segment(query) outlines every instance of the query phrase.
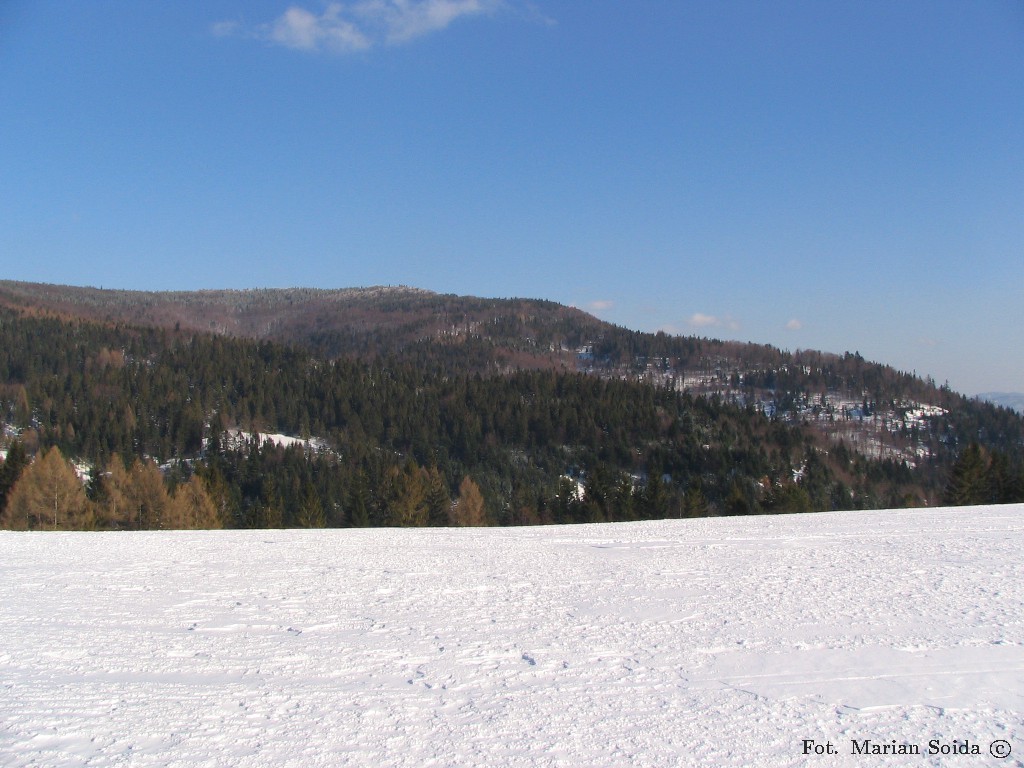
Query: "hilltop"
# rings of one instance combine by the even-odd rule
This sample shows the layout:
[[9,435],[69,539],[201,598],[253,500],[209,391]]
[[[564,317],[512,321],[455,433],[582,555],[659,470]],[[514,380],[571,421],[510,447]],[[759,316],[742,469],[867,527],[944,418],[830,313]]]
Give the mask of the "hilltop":
[[1024,393],[1014,392],[987,392],[978,394],[978,399],[1003,407],[1014,410],[1020,413],[1024,414]]

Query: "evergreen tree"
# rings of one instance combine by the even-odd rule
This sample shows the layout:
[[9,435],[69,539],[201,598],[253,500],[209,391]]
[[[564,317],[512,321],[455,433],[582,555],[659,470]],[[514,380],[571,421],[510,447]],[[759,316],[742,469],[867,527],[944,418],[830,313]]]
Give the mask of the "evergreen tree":
[[526,488],[519,487],[513,495],[511,524],[516,526],[527,525],[539,525],[542,521],[539,501],[532,498]]
[[665,519],[668,513],[669,499],[668,489],[660,474],[656,473],[648,478],[642,497],[642,504],[645,519]]
[[220,466],[216,465],[203,475],[207,492],[215,511],[215,519],[210,527],[215,528],[229,527],[239,525],[241,513],[240,504],[236,494],[237,489],[228,483]]
[[26,467],[30,462],[21,440],[15,440],[9,447],[4,461],[0,466],[0,515],[6,507],[8,495]]
[[370,502],[365,473],[359,469],[353,477],[348,493],[349,523],[354,527],[362,528],[370,526]]
[[552,512],[555,523],[562,524],[576,522],[580,514],[581,502],[577,483],[566,476],[560,476],[557,483],[555,496],[552,506]]
[[264,529],[284,527],[284,511],[283,504],[274,475],[266,474],[261,479],[260,485],[262,489],[258,498],[253,505],[253,517],[254,527]]
[[632,477],[622,472],[616,482],[613,491],[612,505],[615,511],[616,519],[622,521],[632,521],[637,519],[637,514],[635,496]]
[[945,495],[945,503],[955,506],[981,504],[989,502],[990,494],[986,463],[981,448],[977,442],[972,442],[963,452],[952,468]]
[[584,485],[584,513],[586,517],[586,522],[606,522],[615,515],[611,510],[614,499],[615,481],[607,465],[602,462],[597,462],[588,473]]
[[449,525],[452,502],[450,498],[442,475],[436,467],[432,467],[428,473],[428,483],[426,501],[428,512],[428,525],[436,527]]
[[811,500],[807,492],[795,482],[773,483],[770,492],[764,503],[765,510],[776,513],[800,513],[812,511]]
[[752,513],[752,507],[746,495],[743,491],[738,482],[734,481],[731,486],[725,504],[725,514],[732,516],[746,515]]
[[318,495],[311,486],[307,488],[302,500],[296,522],[298,527],[303,528],[325,528],[327,521],[323,506]]
[[693,482],[686,492],[684,502],[686,516],[692,518],[703,517],[707,517],[710,512],[709,504],[703,492],[700,482]]
[[997,504],[1012,503],[1019,500],[1019,493],[1016,486],[1017,478],[1010,464],[1009,458],[1004,453],[997,451],[992,451],[987,471],[988,502]]

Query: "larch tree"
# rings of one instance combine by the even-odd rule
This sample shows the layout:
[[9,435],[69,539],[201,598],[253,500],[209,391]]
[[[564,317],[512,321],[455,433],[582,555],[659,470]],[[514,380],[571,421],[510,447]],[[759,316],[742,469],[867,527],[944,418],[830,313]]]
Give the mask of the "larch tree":
[[27,428],[31,423],[32,411],[24,385],[19,384],[16,388],[14,402],[15,402],[14,413],[16,423]]
[[428,522],[427,493],[427,482],[426,473],[411,460],[406,463],[404,468],[393,467],[388,471],[384,493],[385,505],[385,524],[389,526],[408,527],[419,527],[426,526]]
[[470,477],[466,475],[460,484],[458,501],[452,506],[452,524],[456,526],[476,527],[486,525],[485,505],[482,494],[478,486]]
[[205,484],[200,477],[193,475],[188,482],[178,486],[171,499],[170,512],[167,527],[187,529],[215,529],[221,527],[217,508],[207,491]]
[[3,518],[4,527],[22,530],[69,530],[88,529],[94,526],[84,486],[70,463],[65,460],[58,448],[52,447],[46,454],[32,462],[23,472],[11,491]]
[[126,494],[132,527],[140,530],[163,529],[169,523],[170,499],[163,477],[155,463],[150,460],[136,459],[129,473],[130,480]]
[[106,469],[100,476],[93,501],[93,506],[97,524],[101,528],[123,529],[131,527],[132,523],[129,509],[128,492],[130,477],[120,456],[114,453],[108,461]]

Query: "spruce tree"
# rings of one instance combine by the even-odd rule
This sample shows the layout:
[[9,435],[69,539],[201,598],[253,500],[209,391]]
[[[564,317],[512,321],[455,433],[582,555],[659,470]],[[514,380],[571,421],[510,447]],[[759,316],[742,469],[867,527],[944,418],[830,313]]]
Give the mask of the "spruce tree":
[[707,517],[709,514],[709,504],[703,492],[701,484],[698,480],[692,484],[685,494],[685,513],[687,517],[695,518],[700,517]]
[[945,503],[955,506],[982,504],[988,502],[988,481],[986,463],[980,447],[978,443],[972,442],[963,452],[952,468],[945,495]]
[[322,528],[326,527],[326,515],[322,504],[318,495],[312,487],[308,486],[303,496],[300,506],[296,522],[298,527],[303,528]]
[[4,511],[9,493],[29,463],[29,458],[20,440],[15,440],[9,447],[4,462],[0,466],[0,515]]
[[428,473],[428,484],[426,502],[428,513],[428,525],[435,527],[448,526],[449,518],[451,507],[451,501],[443,477],[437,468],[433,466]]
[[349,521],[352,527],[364,528],[370,526],[370,503],[366,477],[362,470],[358,470],[355,474],[348,490]]
[[660,474],[655,472],[647,480],[642,497],[642,504],[645,519],[663,519],[667,517],[669,502],[668,490]]

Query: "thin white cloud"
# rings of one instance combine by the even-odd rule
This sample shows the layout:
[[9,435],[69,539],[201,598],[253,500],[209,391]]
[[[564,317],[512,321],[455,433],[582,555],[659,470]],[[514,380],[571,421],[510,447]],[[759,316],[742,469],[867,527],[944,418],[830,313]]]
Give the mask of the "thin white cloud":
[[712,327],[721,325],[721,321],[717,317],[701,313],[694,313],[689,320],[690,325],[696,328]]
[[530,22],[544,26],[553,27],[557,25],[557,21],[552,17],[545,15],[533,2],[523,2],[519,10],[520,17]]
[[593,311],[601,311],[610,309],[614,307],[615,303],[613,300],[596,300],[589,303],[589,308]]
[[741,328],[741,323],[730,315],[720,317],[697,312],[690,317],[688,322],[691,327],[698,329],[716,327],[725,328],[732,331],[739,331]]
[[216,22],[211,27],[212,34],[217,37],[226,37],[237,33],[240,26],[238,21],[226,20],[224,21]]
[[269,27],[269,39],[286,47],[308,51],[325,50],[340,53],[347,53],[368,49],[371,45],[371,40],[352,23],[342,16],[342,5],[333,2],[326,9],[322,15],[318,16],[302,8],[293,5]]
[[365,22],[367,27],[383,30],[384,40],[389,43],[402,43],[447,27],[460,17],[478,15],[495,11],[501,4],[496,0],[392,0],[363,0],[351,6],[352,14]]
[[803,326],[801,320],[794,318],[789,320],[786,324],[785,328],[790,331],[796,331],[801,330]]
[[290,6],[274,21],[248,29],[233,21],[216,22],[211,28],[212,34],[219,37],[235,35],[259,39],[296,50],[342,54],[364,51],[382,44],[400,44],[446,28],[460,18],[494,13],[504,7],[506,0],[358,0],[358,2],[330,2],[320,14],[297,5]]

